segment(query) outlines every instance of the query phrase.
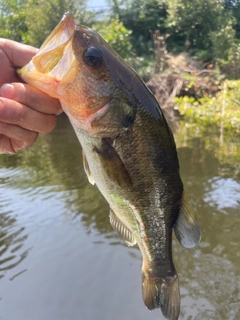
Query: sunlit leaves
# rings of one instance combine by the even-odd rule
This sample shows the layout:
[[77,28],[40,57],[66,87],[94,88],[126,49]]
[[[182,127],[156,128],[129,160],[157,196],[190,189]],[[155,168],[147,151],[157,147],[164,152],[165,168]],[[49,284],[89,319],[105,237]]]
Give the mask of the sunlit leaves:
[[201,124],[201,126],[211,125],[215,125],[220,128],[227,130],[240,133],[240,93],[239,89],[240,85],[240,80],[232,81],[226,80],[221,86],[222,90],[217,93],[216,97],[211,98],[207,95],[197,100],[191,97],[187,97],[175,98],[175,102],[181,114],[189,121]]
[[130,40],[131,31],[126,29],[122,22],[119,21],[119,17],[116,15],[115,17],[110,19],[110,20],[107,24],[106,21],[99,21],[94,24],[93,27],[96,31],[98,31],[105,41],[107,41],[110,46],[112,46],[121,57],[125,58],[131,55],[131,50],[132,48]]
[[27,1],[28,0],[1,0],[0,5],[0,37],[5,38],[9,38],[18,41],[22,42],[26,42],[27,36],[27,27],[25,21],[25,11],[24,7]]
[[170,0],[168,3],[168,16],[167,21],[171,36],[179,35],[179,41],[182,36],[182,45],[189,50],[205,50],[206,54],[205,59],[217,58],[227,58],[229,54],[229,50],[234,42],[235,32],[233,27],[235,20],[231,11],[225,10],[222,1],[218,0]]
[[131,30],[132,32],[130,39],[134,50],[137,55],[143,55],[147,54],[152,53],[152,44],[151,35],[150,31],[160,30],[161,34],[166,32],[165,25],[167,14],[167,1],[163,0],[141,0],[121,1],[111,0],[112,10],[114,15],[118,14],[120,20],[128,30]]
[[49,1],[41,0],[36,1],[34,0],[2,0],[0,4],[0,37],[9,38],[18,41],[23,42],[39,47],[53,29],[59,22],[61,18],[66,11],[71,11],[78,22],[85,24],[91,26],[92,22],[96,20],[96,14],[87,10],[86,5],[88,0],[47,0]]

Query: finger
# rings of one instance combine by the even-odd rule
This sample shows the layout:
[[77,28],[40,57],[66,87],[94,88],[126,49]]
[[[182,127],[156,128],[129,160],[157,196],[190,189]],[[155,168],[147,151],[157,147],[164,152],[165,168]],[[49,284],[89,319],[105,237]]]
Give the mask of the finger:
[[31,59],[37,52],[37,49],[33,47],[16,42],[11,40],[5,39],[0,39],[0,50],[2,50],[8,58],[13,68],[14,67],[21,67],[28,63]]
[[37,132],[43,134],[43,135],[48,133],[54,129],[56,125],[57,119],[56,121],[56,116],[43,113],[39,112],[24,105],[16,101],[4,98],[0,98],[0,121],[7,124],[13,124],[29,130]]
[[0,39],[0,68],[1,72],[0,77],[0,85],[7,83],[16,81],[23,82],[17,74],[16,69],[17,67],[21,67],[28,63],[35,54],[36,54],[37,50],[36,48],[21,44],[17,42],[11,40],[5,39]]
[[12,67],[10,62],[8,58],[1,48],[1,44],[0,46],[0,71],[1,69],[0,78],[0,85],[5,84],[3,83],[18,82],[23,82],[17,74],[15,68]]
[[38,133],[31,131],[29,131],[20,127],[15,125],[11,125],[3,123],[0,123],[0,154],[11,153],[16,153],[21,150],[26,149],[32,145],[36,140],[38,136]]
[[28,147],[25,142],[17,140],[13,140],[4,135],[0,135],[0,154],[15,154],[22,150],[28,149],[32,144],[31,143]]
[[0,89],[0,96],[10,99],[15,100],[31,108],[44,113],[49,114],[59,114],[63,112],[59,100],[51,97],[38,89],[31,86],[27,84],[17,83],[10,84],[4,84]]
[[12,154],[16,153],[13,149],[12,147],[10,138],[8,138],[8,137],[4,135],[0,135],[0,154]]

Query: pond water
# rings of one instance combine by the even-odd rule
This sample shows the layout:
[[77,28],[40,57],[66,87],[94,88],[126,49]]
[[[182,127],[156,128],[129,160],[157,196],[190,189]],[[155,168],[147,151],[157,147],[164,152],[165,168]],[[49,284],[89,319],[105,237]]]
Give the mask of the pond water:
[[[129,248],[117,236],[110,225],[108,216],[109,212],[108,206],[96,187],[89,184],[83,170],[80,146],[66,117],[61,116],[56,130],[45,137],[41,137],[32,148],[15,156],[1,156],[0,161],[0,320],[7,320],[83,320],[134,320],[164,320],[159,310],[149,312],[144,306],[141,295],[141,255],[137,248]],[[240,159],[239,138],[226,136],[211,128],[200,131],[198,126],[180,123],[175,133],[182,176],[186,191],[196,209],[202,232],[202,242],[198,247],[188,250],[181,247],[174,238],[173,243],[173,255],[181,286],[181,320],[240,319]]]

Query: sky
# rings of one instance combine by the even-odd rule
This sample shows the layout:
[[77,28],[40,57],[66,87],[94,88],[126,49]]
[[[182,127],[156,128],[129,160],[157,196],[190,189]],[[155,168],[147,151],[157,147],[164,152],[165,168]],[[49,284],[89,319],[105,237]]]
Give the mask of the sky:
[[101,9],[101,7],[107,7],[108,5],[107,1],[105,0],[88,0],[88,7],[92,9],[96,8],[97,9]]

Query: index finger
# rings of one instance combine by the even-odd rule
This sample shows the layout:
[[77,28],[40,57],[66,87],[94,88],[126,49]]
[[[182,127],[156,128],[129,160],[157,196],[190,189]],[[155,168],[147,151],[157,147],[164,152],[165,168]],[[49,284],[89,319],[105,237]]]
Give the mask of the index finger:
[[12,67],[16,68],[17,67],[21,67],[28,63],[31,59],[37,52],[37,49],[31,46],[19,43],[12,40],[4,39],[0,39],[0,50],[1,50],[5,53],[9,60],[12,66]]

